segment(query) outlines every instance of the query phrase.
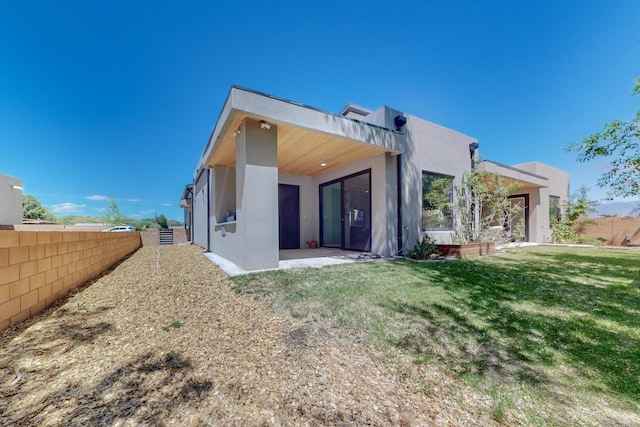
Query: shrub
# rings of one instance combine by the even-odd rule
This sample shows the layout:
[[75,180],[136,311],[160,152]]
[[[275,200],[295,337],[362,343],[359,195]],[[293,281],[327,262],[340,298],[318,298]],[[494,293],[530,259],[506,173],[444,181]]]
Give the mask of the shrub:
[[417,242],[415,246],[408,252],[408,256],[413,259],[426,260],[441,255],[434,241],[426,234],[421,240]]
[[553,238],[556,243],[574,243],[576,240],[576,235],[568,221],[560,221],[553,226]]
[[583,236],[579,236],[577,237],[576,238],[575,243],[580,244],[599,246],[603,244],[605,240],[599,237]]

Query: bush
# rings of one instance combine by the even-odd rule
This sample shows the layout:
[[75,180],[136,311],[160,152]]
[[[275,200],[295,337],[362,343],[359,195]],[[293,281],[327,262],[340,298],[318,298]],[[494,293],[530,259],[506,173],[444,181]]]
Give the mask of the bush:
[[599,246],[603,244],[605,240],[599,237],[581,236],[577,236],[579,237],[576,237],[575,243],[580,244]]
[[425,235],[422,240],[418,241],[414,247],[408,252],[408,257],[414,259],[425,260],[430,259],[441,255],[435,243],[429,236]]
[[569,222],[565,221],[561,221],[553,226],[553,237],[555,243],[574,243],[576,240],[576,235],[571,226]]

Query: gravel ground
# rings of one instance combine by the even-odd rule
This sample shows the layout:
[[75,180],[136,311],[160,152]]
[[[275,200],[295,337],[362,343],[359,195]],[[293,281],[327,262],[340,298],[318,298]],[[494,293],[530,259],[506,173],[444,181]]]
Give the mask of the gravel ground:
[[275,314],[261,301],[232,292],[233,283],[194,246],[143,247],[116,268],[39,316],[0,334],[0,425],[191,425],[279,425],[347,425],[484,426],[496,424],[490,416],[492,399],[467,390],[436,369],[413,365],[399,354],[390,361],[368,347],[320,327],[314,328]]

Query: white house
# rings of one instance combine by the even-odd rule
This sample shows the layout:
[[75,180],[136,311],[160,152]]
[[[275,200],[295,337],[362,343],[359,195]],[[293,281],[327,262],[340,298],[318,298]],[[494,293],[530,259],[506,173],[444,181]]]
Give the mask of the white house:
[[181,203],[189,220],[191,241],[247,270],[278,267],[279,250],[308,247],[308,242],[316,241],[319,246],[369,252],[390,256],[410,249],[424,233],[443,243],[451,242],[454,224],[453,213],[444,211],[431,212],[423,206],[426,186],[437,184],[446,197],[454,197],[453,187],[460,184],[463,173],[473,168],[495,172],[522,184],[513,201],[522,205],[527,239],[537,242],[550,241],[550,215],[555,216],[569,195],[569,176],[565,172],[537,162],[508,166],[489,161],[475,162],[479,146],[476,139],[386,106],[372,110],[348,104],[338,115],[244,88],[233,86],[230,91],[220,115],[196,168],[193,181],[185,189]]

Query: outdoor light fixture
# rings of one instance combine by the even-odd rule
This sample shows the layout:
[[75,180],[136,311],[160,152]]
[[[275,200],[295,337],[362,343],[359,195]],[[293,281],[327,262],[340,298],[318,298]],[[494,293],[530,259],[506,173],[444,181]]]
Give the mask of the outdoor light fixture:
[[402,115],[399,115],[394,118],[394,122],[397,131],[401,131],[403,127],[407,122],[407,118],[406,117]]
[[260,121],[260,128],[263,129],[269,130],[271,128],[271,124],[268,123],[264,121]]
[[326,167],[327,165],[327,163],[321,163],[320,166],[322,167]]
[[18,190],[23,190],[23,187],[21,186],[15,185],[11,185],[12,188]]
[[241,134],[240,128],[236,129],[233,133],[233,136],[236,137]]

